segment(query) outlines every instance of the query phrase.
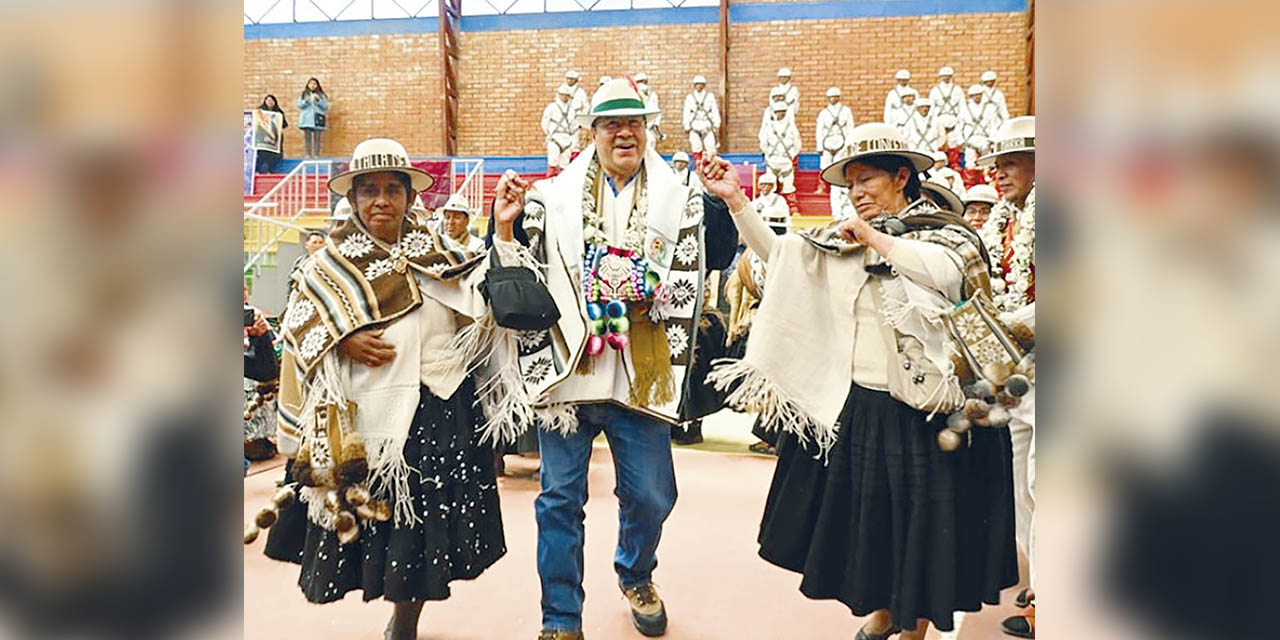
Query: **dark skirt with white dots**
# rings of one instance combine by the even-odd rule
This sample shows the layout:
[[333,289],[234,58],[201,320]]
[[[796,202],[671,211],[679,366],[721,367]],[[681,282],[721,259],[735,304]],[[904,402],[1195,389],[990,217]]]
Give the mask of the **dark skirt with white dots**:
[[475,398],[474,381],[469,377],[448,401],[438,398],[424,386],[420,388],[420,401],[405,447],[405,458],[416,471],[411,478],[412,502],[422,522],[409,527],[395,527],[392,522],[361,521],[360,537],[350,544],[340,545],[335,533],[307,521],[305,504],[299,503],[281,513],[278,523],[269,530],[265,553],[270,558],[302,564],[300,587],[310,602],[325,603],[340,600],[350,591],[362,589],[365,601],[381,598],[394,602],[444,600],[450,596],[449,581],[475,578],[506,553],[491,446],[479,444],[480,411],[472,406]]

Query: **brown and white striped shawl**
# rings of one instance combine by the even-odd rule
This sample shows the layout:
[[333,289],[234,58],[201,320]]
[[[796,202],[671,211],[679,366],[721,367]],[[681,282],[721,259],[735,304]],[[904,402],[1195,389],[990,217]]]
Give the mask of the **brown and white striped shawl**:
[[[561,321],[550,330],[522,332],[519,339],[521,371],[543,428],[569,434],[577,427],[573,403],[551,403],[551,391],[569,379],[585,355],[587,321],[581,283],[585,248],[583,210],[595,204],[589,188],[601,169],[593,147],[589,147],[557,178],[537,182],[527,195],[522,225],[530,241],[525,263],[539,266],[561,311]],[[665,403],[628,407],[663,421],[676,423],[694,348],[697,324],[703,304],[705,248],[703,228],[703,201],[701,195],[680,182],[658,155],[650,149],[644,160],[644,182],[637,185],[636,201],[645,218],[644,256],[671,293],[671,313],[659,326],[666,339],[675,386],[674,397]]]
[[294,275],[295,288],[283,319],[284,341],[277,427],[282,451],[289,455],[297,451],[302,431],[303,390],[326,354],[343,339],[358,330],[378,325],[384,326],[416,309],[422,302],[422,293],[413,272],[439,280],[448,281],[461,277],[483,262],[484,255],[475,255],[458,246],[435,229],[415,225],[406,217],[401,229],[401,240],[395,245],[388,245],[367,231],[355,215],[328,237],[325,246],[304,263]]

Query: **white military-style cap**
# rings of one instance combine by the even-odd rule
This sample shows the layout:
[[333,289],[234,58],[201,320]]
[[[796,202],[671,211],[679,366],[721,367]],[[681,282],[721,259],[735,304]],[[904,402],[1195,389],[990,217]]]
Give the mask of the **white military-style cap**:
[[706,78],[702,75],[695,75],[692,80],[690,84],[707,84]]
[[997,78],[997,74],[992,70],[988,70],[983,72],[980,78],[981,82],[995,81]]
[[912,77],[908,69],[899,69],[895,75],[895,79],[900,80],[908,80]]
[[673,154],[672,158],[672,162],[677,162],[682,161],[686,163],[690,161],[688,154],[682,151],[678,151]]
[[917,97],[919,93],[915,88],[908,87],[902,91],[900,96],[904,98],[909,96],[913,98]]
[[954,70],[949,66],[942,66],[938,72],[938,76],[954,76]]
[[928,106],[932,107],[932,102],[929,97],[925,96],[926,97],[920,97],[915,100],[914,105],[915,107]]
[[568,79],[574,79],[576,80],[581,78],[580,72],[573,70],[569,70],[565,72],[565,77]]
[[983,94],[985,88],[980,84],[974,84],[969,87],[967,93],[970,96]]
[[934,150],[929,153],[933,158],[935,162],[940,161],[946,161],[947,157],[946,153],[938,150]]
[[644,72],[639,72],[634,75],[634,81],[637,82],[648,83],[649,79],[648,75]]
[[776,177],[772,173],[766,172],[760,176],[757,181],[758,185],[770,184],[776,186],[777,182]]
[[784,67],[777,70],[777,77],[791,77],[793,72],[788,68]]
[[787,111],[789,108],[786,102],[774,102],[771,109],[775,112],[782,111]]
[[838,97],[842,95],[840,87],[830,87],[826,92],[826,97]]
[[944,114],[939,120],[939,122],[944,129],[952,129],[958,125],[958,119],[953,114]]
[[557,93],[561,95],[573,95],[573,90],[568,84],[562,84],[557,87]]
[[775,97],[785,96],[786,92],[781,88],[776,86],[771,88],[769,94],[771,99]]

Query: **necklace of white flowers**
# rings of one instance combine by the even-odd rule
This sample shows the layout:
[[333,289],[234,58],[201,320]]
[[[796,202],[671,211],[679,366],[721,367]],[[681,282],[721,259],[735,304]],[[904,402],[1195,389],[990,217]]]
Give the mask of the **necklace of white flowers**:
[[[1034,211],[1034,190],[1028,196],[1024,207],[1020,209],[1007,201],[1002,201],[993,208],[991,216],[979,231],[984,245],[993,251],[992,284],[1000,309],[1014,310],[1028,303],[1027,293],[1031,286],[1032,268],[1034,261],[1035,220]],[[1017,229],[1012,239],[1010,267],[1008,273],[1001,273],[1000,263],[1003,259],[1005,247],[1004,243],[1007,226],[1016,219]]]

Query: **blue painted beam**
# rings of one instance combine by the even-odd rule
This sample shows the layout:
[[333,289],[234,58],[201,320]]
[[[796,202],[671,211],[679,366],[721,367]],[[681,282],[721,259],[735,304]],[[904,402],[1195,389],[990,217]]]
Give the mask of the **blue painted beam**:
[[[538,174],[545,173],[547,166],[545,154],[535,156],[494,156],[484,157],[485,169],[486,174],[499,174],[510,168],[520,174]],[[730,153],[723,156],[735,164],[747,162],[763,167],[763,155],[759,153]],[[799,157],[799,170],[815,170],[819,169],[820,153],[801,153]],[[295,158],[283,158],[275,165],[273,173],[285,174],[292,170],[302,159]],[[331,157],[326,159],[338,162],[344,162],[350,159],[345,157]],[[671,155],[663,155],[664,160],[670,163]],[[471,158],[475,156],[459,156]]]
[[[735,4],[730,6],[731,23],[961,14],[1021,12],[1027,10],[1028,0],[825,0],[816,2]],[[718,24],[719,15],[717,7],[688,7],[678,8],[583,11],[462,16],[460,30],[467,32],[594,28],[683,24]],[[437,17],[421,18],[282,23],[244,25],[244,39],[322,37],[389,34],[437,33]]]

